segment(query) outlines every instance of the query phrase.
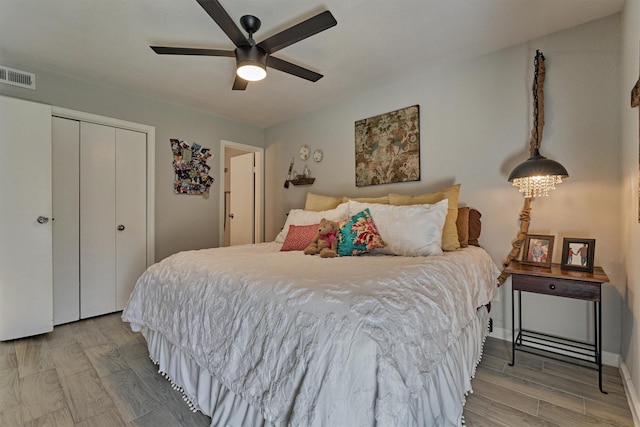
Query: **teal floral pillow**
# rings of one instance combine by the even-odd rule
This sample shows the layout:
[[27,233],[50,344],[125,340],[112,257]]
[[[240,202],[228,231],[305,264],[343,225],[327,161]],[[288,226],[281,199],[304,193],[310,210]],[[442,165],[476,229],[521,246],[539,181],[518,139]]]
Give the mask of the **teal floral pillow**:
[[371,216],[368,208],[347,219],[339,222],[340,230],[338,237],[338,254],[344,256],[356,256],[370,251],[377,248],[382,248],[387,246],[380,236]]

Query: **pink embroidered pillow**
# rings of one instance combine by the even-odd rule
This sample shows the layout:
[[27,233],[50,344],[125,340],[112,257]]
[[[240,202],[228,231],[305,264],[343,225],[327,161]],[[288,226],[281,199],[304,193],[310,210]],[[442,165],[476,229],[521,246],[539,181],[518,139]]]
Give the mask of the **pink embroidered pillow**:
[[318,231],[319,224],[313,224],[311,225],[306,225],[302,226],[290,225],[289,229],[284,242],[280,251],[302,251],[311,243]]

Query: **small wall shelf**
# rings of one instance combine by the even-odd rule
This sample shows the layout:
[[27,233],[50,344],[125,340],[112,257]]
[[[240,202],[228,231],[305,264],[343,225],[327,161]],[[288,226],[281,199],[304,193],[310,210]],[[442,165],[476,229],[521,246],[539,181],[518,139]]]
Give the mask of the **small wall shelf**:
[[295,179],[289,180],[290,183],[296,186],[301,185],[311,185],[314,183],[315,179],[316,178],[297,178],[299,179]]

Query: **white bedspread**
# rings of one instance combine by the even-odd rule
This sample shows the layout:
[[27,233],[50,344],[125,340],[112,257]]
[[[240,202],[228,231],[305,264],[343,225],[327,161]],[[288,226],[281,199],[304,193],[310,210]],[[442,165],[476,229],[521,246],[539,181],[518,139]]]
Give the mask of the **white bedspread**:
[[476,309],[492,300],[499,271],[485,250],[474,247],[430,257],[361,256],[325,259],[296,252],[279,252],[280,244],[267,243],[178,253],[150,267],[139,280],[122,317],[136,330],[146,328],[158,332],[208,371],[229,389],[257,408],[269,423],[298,426],[317,425],[369,425],[373,415],[378,425],[415,425],[422,412],[433,411],[435,396],[425,397],[423,392],[433,387],[434,369],[476,314]]

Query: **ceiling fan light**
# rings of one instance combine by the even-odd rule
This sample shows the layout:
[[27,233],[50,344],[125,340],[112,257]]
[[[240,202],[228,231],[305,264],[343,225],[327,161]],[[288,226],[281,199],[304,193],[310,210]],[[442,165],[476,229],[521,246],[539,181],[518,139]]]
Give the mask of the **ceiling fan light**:
[[243,79],[249,81],[258,81],[264,79],[266,76],[266,64],[267,54],[257,46],[253,45],[254,46],[241,46],[236,49],[236,63],[237,67],[236,71],[238,76]]
[[258,81],[264,79],[266,76],[266,69],[259,64],[253,63],[248,64],[240,65],[237,69],[237,75],[241,78],[248,81]]

